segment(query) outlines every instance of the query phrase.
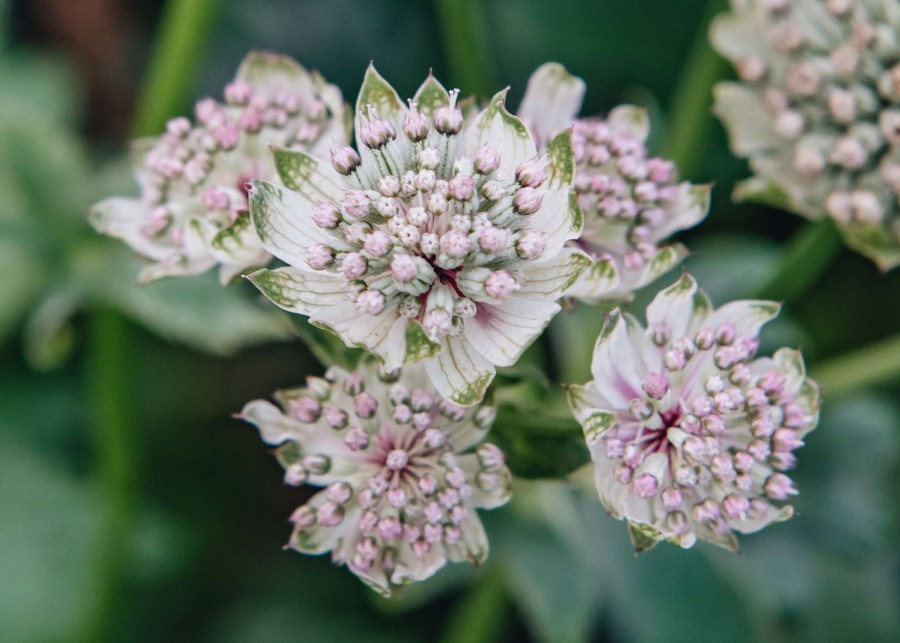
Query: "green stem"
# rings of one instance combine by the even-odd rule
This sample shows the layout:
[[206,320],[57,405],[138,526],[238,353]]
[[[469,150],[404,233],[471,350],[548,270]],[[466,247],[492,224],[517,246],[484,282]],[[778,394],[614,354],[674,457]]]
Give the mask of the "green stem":
[[900,335],[896,335],[851,352],[828,360],[811,370],[811,377],[821,385],[824,395],[831,399],[868,386],[886,383],[900,379]]
[[98,535],[97,564],[92,575],[94,582],[84,641],[114,640],[119,614],[117,606],[123,583],[123,572],[128,556],[128,536],[131,519],[136,477],[136,454],[132,444],[134,425],[131,382],[129,377],[131,365],[127,349],[127,324],[121,316],[109,310],[97,310],[88,319],[88,352],[86,358],[86,375],[87,395],[91,408],[91,421],[94,427],[93,441],[103,510]]
[[713,86],[728,73],[728,63],[712,49],[708,36],[710,22],[719,13],[727,8],[727,0],[709,0],[672,97],[670,109],[670,118],[667,154],[677,165],[681,174],[687,178],[695,178],[700,169],[699,164],[713,125],[714,119],[711,111]]
[[765,285],[759,289],[757,296],[762,299],[793,300],[799,297],[810,288],[833,262],[840,252],[842,245],[841,237],[836,227],[829,218],[816,223],[804,225],[783,251],[773,275]]
[[435,0],[435,7],[444,47],[445,57],[453,83],[463,90],[464,95],[472,95],[482,98],[488,97],[493,86],[487,44],[487,37],[480,5],[472,0]]
[[[97,465],[96,473],[101,488],[102,512],[96,546],[97,563],[89,592],[82,640],[94,642],[119,639],[117,619],[121,617],[130,541],[135,515],[135,492],[139,461],[136,444],[138,422],[134,410],[131,373],[134,365],[128,354],[129,339],[127,322],[120,314],[106,310],[96,310],[89,316],[85,380],[90,405]],[[156,133],[164,127],[166,120],[177,112],[188,95],[191,75],[200,58],[217,0],[170,0],[166,8],[133,124],[133,134],[141,136]]]
[[166,120],[177,114],[190,98],[192,76],[203,54],[219,0],[170,0],[166,5],[148,70],[138,102],[132,130],[135,136],[144,136],[156,134],[164,127]]
[[462,598],[450,618],[448,627],[441,639],[442,643],[489,643],[501,639],[507,618],[508,608],[508,601],[503,588],[502,579],[496,569],[487,573],[481,583]]

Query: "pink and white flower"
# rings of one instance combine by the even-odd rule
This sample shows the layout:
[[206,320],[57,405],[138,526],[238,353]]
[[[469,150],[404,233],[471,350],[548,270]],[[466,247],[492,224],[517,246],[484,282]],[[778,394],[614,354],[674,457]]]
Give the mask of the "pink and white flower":
[[738,545],[734,532],[749,533],[792,516],[792,507],[781,503],[798,492],[785,472],[795,465],[794,451],[818,421],[818,386],[806,377],[802,356],[796,351],[781,348],[771,357],[755,358],[760,327],[779,313],[778,303],[763,301],[735,301],[715,310],[688,274],[659,294],[648,307],[646,330],[632,316],[615,310],[609,315],[597,341],[592,362],[593,381],[569,389],[570,406],[583,428],[594,463],[596,484],[601,502],[613,517],[626,520],[636,549],[643,550],[663,539],[688,548],[699,538],[736,551]]
[[816,220],[830,217],[840,229],[847,244],[876,262],[884,271],[900,265],[900,67],[895,48],[900,34],[900,3],[895,0],[847,0],[776,2],[769,0],[731,0],[731,10],[717,17],[710,32],[713,46],[734,64],[739,81],[719,83],[715,89],[715,110],[729,132],[733,153],[748,159],[755,176],[738,186],[737,197],[772,204]]
[[311,323],[331,329],[347,344],[362,346],[382,359],[388,371],[421,360],[437,391],[458,405],[467,406],[480,402],[498,367],[512,365],[561,308],[556,302],[590,261],[584,253],[564,245],[581,234],[581,212],[571,192],[574,169],[570,132],[562,132],[549,143],[546,153],[539,154],[530,130],[504,107],[505,91],[496,95],[484,111],[464,118],[455,92],[448,92],[430,76],[406,106],[387,82],[371,67],[366,75],[357,104],[355,125],[358,149],[343,148],[328,165],[303,152],[276,150],[275,161],[286,189],[263,181],[253,181],[250,203],[252,218],[265,248],[289,267],[255,272],[250,278],[267,297],[286,310],[308,316]]
[[585,83],[556,63],[548,63],[537,69],[531,77],[526,94],[519,109],[519,116],[531,127],[540,145],[562,129],[572,127],[576,167],[575,190],[585,217],[582,236],[571,243],[587,252],[594,262],[566,294],[591,303],[628,301],[635,290],[651,282],[676,265],[687,254],[683,245],[664,243],[669,237],[700,222],[708,212],[710,186],[679,182],[677,169],[672,162],[649,154],[646,143],[649,132],[649,121],[645,110],[627,104],[612,110],[606,118],[577,118],[585,91]]
[[308,387],[277,394],[280,407],[260,399],[245,405],[240,417],[258,427],[263,441],[276,447],[276,456],[285,470],[285,483],[292,485],[308,484],[323,488],[291,515],[294,530],[288,546],[306,554],[331,553],[334,562],[344,564],[367,584],[386,595],[398,586],[429,578],[448,562],[466,561],[479,565],[487,558],[489,544],[476,510],[500,507],[511,495],[511,477],[499,448],[482,442],[496,415],[492,407],[461,408],[442,399],[430,384],[422,366],[413,364],[398,376],[386,377],[370,363],[351,373],[333,367],[324,378],[308,378]]
[[249,219],[246,182],[252,178],[278,179],[269,146],[289,147],[327,158],[329,146],[347,140],[342,117],[344,107],[339,90],[286,56],[255,52],[244,58],[234,81],[226,87],[224,104],[207,97],[196,104],[194,123],[183,117],[171,119],[161,137],[136,140],[132,149],[134,171],[141,190],[140,198],[113,197],[96,204],[88,215],[96,230],[121,239],[152,263],[143,270],[140,279],[145,282],[169,276],[198,274],[218,265],[223,284],[249,268],[267,265],[272,256],[263,249]]

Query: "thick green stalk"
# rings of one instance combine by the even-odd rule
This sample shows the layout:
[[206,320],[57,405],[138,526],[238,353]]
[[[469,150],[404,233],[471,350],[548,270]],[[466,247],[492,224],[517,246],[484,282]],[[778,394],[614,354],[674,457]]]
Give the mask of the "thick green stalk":
[[828,360],[811,370],[811,377],[821,385],[823,393],[829,400],[868,386],[882,384],[900,380],[900,335],[896,335],[867,346]]
[[501,639],[505,625],[509,606],[504,590],[502,580],[496,569],[486,574],[478,586],[461,599],[449,620],[449,626],[441,639],[442,643],[490,643]]
[[434,0],[445,53],[444,57],[449,69],[452,83],[461,89],[464,95],[473,95],[482,99],[489,96],[493,86],[487,43],[487,38],[480,5],[473,0]]
[[[96,310],[89,317],[85,380],[91,412],[97,468],[96,473],[101,489],[102,511],[97,539],[96,562],[92,587],[88,589],[86,618],[81,638],[85,641],[108,641],[119,639],[118,623],[129,555],[129,544],[135,518],[135,498],[138,463],[136,441],[137,419],[134,413],[132,375],[135,361],[129,357],[129,330],[126,320],[118,313],[107,310]],[[170,0],[166,8],[133,124],[133,134],[141,136],[160,132],[168,118],[176,114],[188,96],[191,75],[200,58],[217,0]]]
[[799,297],[808,290],[834,261],[842,247],[841,236],[833,222],[829,218],[819,222],[807,224],[800,229],[783,250],[777,266],[772,276],[764,286],[759,289],[757,296],[762,299],[793,300]]
[[714,120],[711,110],[713,85],[727,75],[728,63],[712,49],[708,38],[709,24],[716,15],[727,8],[727,0],[709,0],[672,97],[670,112],[667,154],[677,165],[681,174],[690,179],[697,179],[697,172],[701,169],[698,163],[703,157]]

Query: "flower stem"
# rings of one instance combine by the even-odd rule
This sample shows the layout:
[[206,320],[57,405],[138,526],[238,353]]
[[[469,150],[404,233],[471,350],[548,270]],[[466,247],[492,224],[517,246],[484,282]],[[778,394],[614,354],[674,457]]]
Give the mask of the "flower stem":
[[843,395],[868,386],[880,384],[900,379],[900,335],[895,335],[870,345],[830,359],[811,370],[811,377],[821,385],[823,392],[829,399]]
[[727,0],[710,0],[707,4],[671,100],[667,156],[676,163],[681,174],[687,178],[695,179],[700,168],[699,164],[713,125],[714,119],[711,110],[713,85],[727,74],[728,63],[714,51],[709,42],[708,33],[710,23],[715,16],[727,8]]
[[759,289],[757,296],[762,299],[793,300],[799,297],[810,288],[831,264],[842,248],[841,237],[834,223],[828,218],[819,222],[804,225],[795,235],[783,251],[773,275],[765,285]]
[[488,97],[493,85],[487,46],[487,39],[480,5],[472,0],[435,0],[435,7],[444,48],[445,58],[453,83],[463,90],[463,95],[473,95],[480,98]]
[[97,563],[92,577],[94,581],[84,637],[84,641],[102,641],[116,639],[119,595],[123,588],[123,570],[128,559],[129,524],[132,520],[136,475],[136,456],[133,442],[135,423],[132,413],[133,406],[128,349],[128,327],[121,315],[109,310],[96,310],[88,319],[88,352],[86,358],[86,376],[87,396],[91,409],[94,449],[96,456],[96,475],[99,479],[102,508],[97,538]]
[[192,85],[191,79],[203,53],[219,0],[169,0],[165,7],[146,78],[138,101],[132,129],[135,136],[143,136],[155,134],[163,128],[167,119],[176,114],[189,98]]
[[[134,412],[132,380],[133,360],[129,359],[129,331],[127,323],[120,314],[109,310],[95,310],[89,316],[85,379],[90,407],[102,507],[96,546],[97,562],[93,585],[89,590],[82,640],[94,642],[118,639],[117,619],[120,615],[129,551],[130,532],[135,518],[135,494],[139,460],[136,447],[137,419]],[[146,80],[138,104],[132,130],[135,135],[142,136],[157,132],[163,128],[166,120],[178,110],[188,96],[191,75],[200,57],[218,0],[170,0],[165,9]]]
[[496,568],[486,574],[482,581],[467,595],[461,599],[449,621],[449,626],[442,638],[442,643],[487,643],[501,639],[507,617],[508,603],[503,586],[502,580]]

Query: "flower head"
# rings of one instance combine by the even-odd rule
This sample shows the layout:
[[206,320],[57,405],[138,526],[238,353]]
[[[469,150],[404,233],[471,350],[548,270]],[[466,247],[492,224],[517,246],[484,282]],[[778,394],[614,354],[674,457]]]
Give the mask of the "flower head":
[[153,263],[141,273],[142,281],[203,272],[218,264],[223,284],[246,269],[267,264],[272,257],[263,249],[250,223],[247,198],[247,181],[252,178],[278,179],[268,146],[273,145],[305,150],[315,155],[327,155],[328,146],[347,139],[342,124],[343,104],[339,90],[287,57],[257,52],[247,55],[233,82],[226,87],[224,104],[207,97],[196,104],[194,124],[184,116],[170,120],[163,136],[135,141],[133,148],[133,162],[141,193],[140,198],[111,197],[94,206],[89,217],[98,231],[120,238]]
[[732,11],[716,19],[711,34],[714,46],[736,66],[739,82],[722,83],[716,87],[716,111],[729,130],[733,152],[749,159],[755,177],[739,187],[740,196],[779,205],[813,219],[830,216],[840,228],[848,244],[888,269],[900,264],[900,71],[895,46],[900,33],[900,14],[896,3],[877,0],[781,2],[766,0],[732,0]]
[[430,385],[422,367],[414,364],[397,377],[385,377],[369,364],[352,373],[334,367],[323,378],[309,378],[307,388],[279,393],[280,408],[262,399],[248,403],[240,417],[257,426],[264,441],[277,446],[276,455],[285,470],[285,482],[292,485],[309,484],[323,488],[290,517],[295,527],[288,546],[303,553],[320,554],[331,551],[334,562],[345,565],[370,586],[388,595],[394,587],[430,577],[450,560],[482,564],[488,553],[487,539],[476,510],[502,506],[509,498],[512,482],[501,451],[493,445],[481,443],[495,416],[492,407],[461,408],[442,399]]
[[644,109],[627,105],[616,108],[605,118],[576,119],[584,92],[584,83],[555,62],[539,67],[531,77],[519,114],[532,127],[541,142],[562,128],[573,127],[573,143],[576,165],[575,188],[585,219],[583,235],[573,243],[591,255],[594,265],[584,273],[566,294],[590,302],[628,300],[633,291],[649,283],[674,266],[687,253],[680,244],[667,245],[663,242],[676,232],[694,226],[706,215],[709,204],[709,186],[695,186],[678,180],[678,172],[673,162],[649,155],[646,144],[650,126]]
[[498,366],[512,365],[559,309],[556,301],[590,261],[581,251],[562,247],[581,231],[581,211],[570,195],[574,166],[569,132],[558,135],[540,155],[527,127],[504,109],[504,92],[498,93],[483,112],[465,118],[457,102],[457,92],[448,92],[430,76],[407,107],[372,67],[366,75],[357,105],[355,129],[359,149],[347,148],[346,155],[360,162],[325,164],[299,152],[276,151],[276,164],[289,191],[261,181],[252,182],[251,215],[265,247],[290,267],[256,272],[250,278],[265,295],[287,310],[309,316],[312,323],[330,328],[349,345],[361,345],[381,358],[389,371],[411,362],[424,361],[429,377],[442,395],[464,407],[480,401]]
[[699,538],[733,550],[738,546],[734,532],[749,533],[792,515],[792,507],[778,504],[798,492],[785,472],[795,465],[794,451],[818,420],[818,386],[806,377],[802,358],[797,351],[782,348],[771,357],[756,358],[759,328],[779,312],[777,303],[762,301],[735,301],[715,310],[691,277],[686,275],[659,294],[648,307],[646,331],[632,316],[615,311],[610,314],[595,346],[592,366],[593,382],[570,388],[570,405],[581,424],[595,465],[596,485],[602,503],[613,516],[627,520],[635,547],[645,550],[662,538],[688,548]]

